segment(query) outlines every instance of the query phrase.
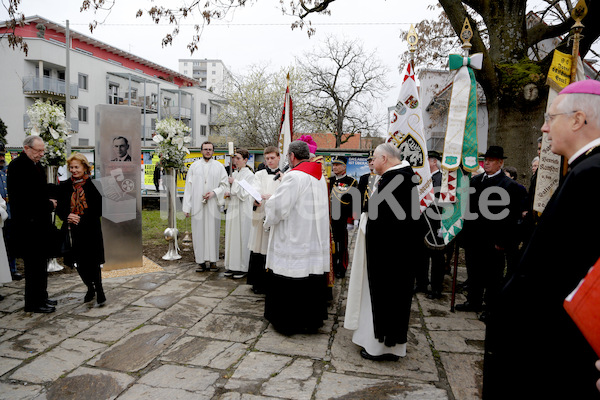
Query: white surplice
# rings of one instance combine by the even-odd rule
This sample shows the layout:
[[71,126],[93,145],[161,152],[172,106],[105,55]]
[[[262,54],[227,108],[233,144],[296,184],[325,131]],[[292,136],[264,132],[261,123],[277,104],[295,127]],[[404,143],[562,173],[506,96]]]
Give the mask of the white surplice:
[[291,170],[284,175],[280,185],[265,206],[266,219],[264,223],[265,228],[270,228],[270,234],[265,267],[280,275],[295,278],[307,277],[311,274],[318,275],[329,273],[330,267],[329,197],[326,183],[324,178],[316,179],[307,173],[296,170]]
[[[252,252],[266,255],[268,246],[269,232],[263,227],[263,223],[265,215],[264,209],[268,200],[263,200],[253,213],[252,222],[248,247]],[[253,186],[261,195],[272,195],[280,184],[282,180],[274,180],[275,175],[269,174],[265,168],[255,174]]]
[[[187,174],[182,210],[191,215],[191,224],[195,259],[196,263],[204,263],[205,261],[216,262],[219,256],[219,244],[221,217],[219,206],[223,200],[223,195],[228,187],[227,174],[223,165],[217,161],[212,159],[207,162],[202,158],[191,164]],[[203,204],[203,195],[211,191],[216,195]]]
[[249,266],[250,250],[248,246],[252,221],[252,210],[254,199],[239,183],[244,180],[248,183],[252,185],[254,178],[254,173],[247,167],[245,167],[232,173],[232,177],[236,180],[231,184],[230,190],[230,196],[227,208],[226,219],[225,244],[225,253],[224,264],[227,269],[235,271],[247,272]]
[[[8,283],[12,281],[12,277],[11,274],[6,250],[4,240],[0,240],[0,284],[4,283]],[[4,222],[8,217],[7,208],[5,200],[0,196],[0,228],[3,228]]]

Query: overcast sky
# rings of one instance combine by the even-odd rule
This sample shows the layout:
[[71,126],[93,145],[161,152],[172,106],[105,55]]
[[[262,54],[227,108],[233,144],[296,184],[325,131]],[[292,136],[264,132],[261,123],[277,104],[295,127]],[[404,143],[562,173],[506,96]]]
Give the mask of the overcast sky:
[[[426,18],[435,18],[440,10],[430,11],[427,6],[438,2],[434,0],[411,1],[393,0],[338,0],[330,5],[331,16],[314,15],[310,17],[318,32],[310,39],[305,31],[297,29],[292,31],[290,27],[295,17],[282,15],[278,0],[259,0],[255,5],[240,8],[225,21],[216,21],[205,28],[197,51],[191,56],[186,46],[194,32],[193,25],[201,20],[197,17],[187,18],[172,46],[162,48],[161,39],[173,29],[166,24],[156,25],[147,18],[135,18],[136,10],[159,4],[176,6],[182,3],[178,0],[162,1],[137,0],[118,0],[109,16],[104,13],[97,16],[99,20],[106,18],[91,35],[87,25],[95,18],[92,12],[79,12],[82,0],[63,0],[59,2],[44,0],[22,0],[19,10],[27,16],[38,15],[63,25],[68,18],[71,29],[174,70],[178,70],[178,58],[198,58],[221,59],[234,74],[243,73],[246,67],[252,64],[268,62],[274,70],[293,64],[294,57],[318,47],[327,35],[332,34],[350,39],[361,39],[367,52],[375,50],[378,57],[389,70],[387,80],[391,88],[379,108],[383,112],[389,106],[394,105],[397,99],[401,77],[399,69],[399,57],[407,48],[405,39],[400,37],[400,29],[407,30],[411,23],[416,23]],[[7,14],[5,9],[0,9],[0,20],[7,20]]]

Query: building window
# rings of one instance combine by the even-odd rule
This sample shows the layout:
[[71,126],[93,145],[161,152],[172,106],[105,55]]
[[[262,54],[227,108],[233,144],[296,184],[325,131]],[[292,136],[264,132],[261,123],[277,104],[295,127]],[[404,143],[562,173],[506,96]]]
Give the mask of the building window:
[[119,104],[119,98],[118,93],[119,85],[115,83],[109,83],[108,98],[108,104],[115,104],[113,105]]
[[188,70],[184,70],[183,72],[186,76],[188,74]]
[[207,126],[205,125],[201,125],[200,128],[200,135],[203,136],[207,136]]
[[212,75],[216,75],[216,71],[213,70],[212,73]]
[[81,122],[88,122],[88,108],[86,107],[79,106],[78,111],[78,120]]
[[81,74],[78,75],[78,85],[79,89],[86,90],[88,90],[88,75],[79,73]]
[[78,145],[81,146],[89,146],[89,139],[79,138],[78,141]]
[[207,114],[207,104],[203,103],[201,103],[201,114]]
[[186,62],[183,63],[184,66],[188,66],[188,63]]
[[213,62],[212,65],[214,68],[216,66],[216,62]]

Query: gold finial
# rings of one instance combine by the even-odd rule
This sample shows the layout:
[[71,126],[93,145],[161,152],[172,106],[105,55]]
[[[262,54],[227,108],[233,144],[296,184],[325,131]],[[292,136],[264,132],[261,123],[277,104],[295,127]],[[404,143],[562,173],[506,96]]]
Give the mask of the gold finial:
[[418,37],[415,29],[413,24],[411,24],[409,31],[407,35],[407,40],[409,44],[409,49],[411,53],[414,53],[417,49]]
[[588,9],[584,0],[579,0],[575,7],[573,9],[571,13],[572,18],[576,21],[573,27],[573,28],[584,27],[581,23],[582,19],[587,15]]
[[465,18],[465,21],[461,32],[460,37],[463,43],[462,47],[464,48],[462,49],[468,49],[472,46],[470,42],[473,36],[473,31],[470,25],[468,18]]

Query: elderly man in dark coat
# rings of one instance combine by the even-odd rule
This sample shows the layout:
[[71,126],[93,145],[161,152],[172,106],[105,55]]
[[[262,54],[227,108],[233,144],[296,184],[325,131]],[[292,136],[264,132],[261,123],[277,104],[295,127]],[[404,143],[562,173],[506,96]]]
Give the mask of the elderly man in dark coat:
[[9,164],[7,174],[7,185],[15,240],[13,249],[15,256],[23,258],[25,271],[25,312],[48,313],[55,311],[56,300],[48,299],[47,286],[47,260],[50,255],[52,238],[52,225],[51,214],[56,205],[56,201],[50,198],[50,191],[47,183],[45,171],[39,161],[44,156],[45,146],[44,142],[39,136],[28,136],[23,143],[23,152]]
[[597,228],[600,224],[600,213],[586,206],[590,199],[599,199],[600,192],[600,82],[589,80],[573,83],[562,90],[552,103],[546,115],[542,131],[549,135],[552,153],[563,155],[569,164],[569,171],[549,202],[515,272],[502,290],[487,326],[483,394],[483,399],[599,399],[595,383],[600,375],[594,366],[597,356],[562,306],[564,300],[576,287],[600,256]]
[[378,146],[374,153],[374,169],[381,176],[368,206],[368,220],[366,224],[366,265],[368,285],[368,292],[361,295],[371,302],[365,307],[361,306],[359,326],[353,336],[353,342],[363,347],[360,354],[364,358],[377,361],[384,360],[396,360],[406,355],[407,336],[416,270],[419,264],[421,245],[425,231],[420,218],[420,211],[416,186],[418,181],[409,163],[401,160],[400,151],[394,145],[387,143]]
[[505,158],[503,148],[499,146],[490,146],[484,157],[484,168],[485,172],[472,178],[470,184],[472,189],[469,198],[469,209],[471,214],[466,216],[462,233],[464,242],[466,263],[469,283],[467,302],[456,306],[456,311],[482,311],[485,299],[486,310],[479,318],[485,321],[503,284],[505,264],[505,250],[510,247],[517,236],[518,222],[521,212],[524,196],[516,182],[504,174],[502,170],[503,163]]

